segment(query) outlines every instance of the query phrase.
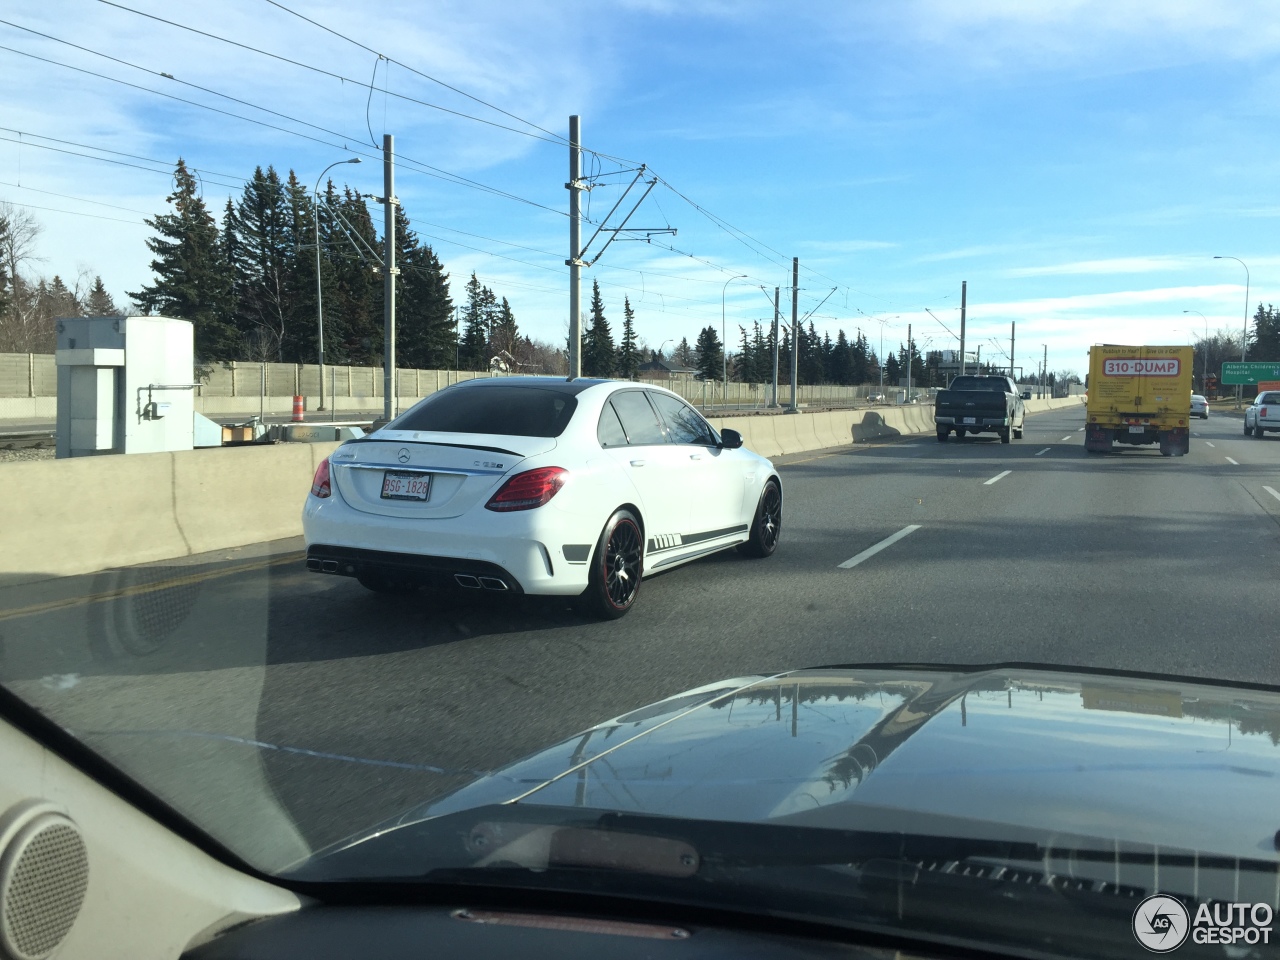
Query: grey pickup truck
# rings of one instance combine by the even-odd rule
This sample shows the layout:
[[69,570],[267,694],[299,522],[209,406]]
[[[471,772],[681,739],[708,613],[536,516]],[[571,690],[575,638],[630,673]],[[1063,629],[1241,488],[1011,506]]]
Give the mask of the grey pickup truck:
[[945,442],[953,431],[959,439],[971,434],[990,432],[998,434],[1002,443],[1009,443],[1011,438],[1022,439],[1025,411],[1023,400],[1030,398],[1030,391],[1020,392],[1017,385],[1011,378],[1003,376],[957,376],[948,388],[937,394],[935,406],[935,421],[938,442]]

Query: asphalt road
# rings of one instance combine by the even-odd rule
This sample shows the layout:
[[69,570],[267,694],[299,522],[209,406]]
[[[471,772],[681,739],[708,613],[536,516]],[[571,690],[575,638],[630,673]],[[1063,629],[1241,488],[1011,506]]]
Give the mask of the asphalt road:
[[[1280,683],[1280,656],[1275,641],[1276,571],[1280,569],[1280,437],[1245,438],[1238,416],[1195,421],[1190,455],[1163,459],[1153,447],[1094,457],[1083,452],[1084,407],[1031,416],[1024,439],[1005,445],[985,436],[940,444],[929,436],[780,458],[785,497],[783,541],[775,557],[761,561],[725,553],[645,581],[637,607],[622,622],[586,622],[563,603],[532,600],[474,603],[372,596],[353,581],[306,573],[295,540],[125,571],[0,590],[0,679],[218,833],[243,833],[246,813],[275,836],[295,823],[294,848],[326,843],[610,717],[706,682],[797,667],[860,662],[1045,662]],[[291,846],[283,840],[273,854],[251,845],[241,852],[266,862],[287,860]]]

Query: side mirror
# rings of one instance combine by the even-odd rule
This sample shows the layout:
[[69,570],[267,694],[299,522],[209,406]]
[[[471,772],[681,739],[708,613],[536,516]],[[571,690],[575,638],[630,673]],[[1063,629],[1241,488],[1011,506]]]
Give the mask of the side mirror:
[[1021,397],[1024,400],[1028,400],[1032,398],[1032,393],[1028,390],[1022,392]]
[[743,447],[743,438],[739,432],[730,428],[726,428],[720,432],[721,438],[720,447],[726,449],[737,449]]

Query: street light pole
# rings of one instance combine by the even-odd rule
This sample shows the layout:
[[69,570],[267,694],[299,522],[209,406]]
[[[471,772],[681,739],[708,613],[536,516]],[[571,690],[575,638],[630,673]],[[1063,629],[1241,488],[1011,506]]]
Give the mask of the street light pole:
[[[1250,273],[1246,264],[1238,258],[1229,256],[1219,256],[1215,255],[1213,259],[1231,259],[1241,264],[1246,273],[1246,288],[1244,314],[1244,325],[1242,331],[1242,339],[1241,362],[1245,362],[1246,357],[1247,335],[1249,312],[1249,297]],[[1242,400],[1242,385],[1237,385],[1237,408]]]
[[[1207,347],[1202,347],[1202,391],[1207,389]],[[1207,343],[1208,339],[1208,324],[1207,317],[1201,312],[1197,310],[1183,310],[1183,314],[1195,313],[1203,319],[1205,323],[1205,333],[1203,343]]]
[[356,157],[345,160],[334,162],[324,169],[317,180],[313,193],[316,264],[318,344],[319,398],[319,410],[323,411],[325,407],[324,376],[324,334],[322,304],[322,286],[319,232],[319,210],[318,187],[327,172],[335,166],[347,163],[357,164],[361,162],[361,158]]
[[745,279],[747,275],[738,275],[727,279],[722,289],[722,358],[723,396],[724,402],[727,407],[727,339],[725,313],[725,294],[729,283],[737,279]]

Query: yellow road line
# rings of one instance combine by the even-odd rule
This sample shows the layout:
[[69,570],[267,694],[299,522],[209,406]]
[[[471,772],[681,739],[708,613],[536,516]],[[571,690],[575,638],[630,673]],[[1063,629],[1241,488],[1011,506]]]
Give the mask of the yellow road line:
[[124,598],[192,584],[255,570],[296,562],[304,557],[300,552],[218,569],[214,571],[169,578],[151,583],[133,585],[114,591],[61,599],[0,612],[0,622],[44,613],[64,608]]

